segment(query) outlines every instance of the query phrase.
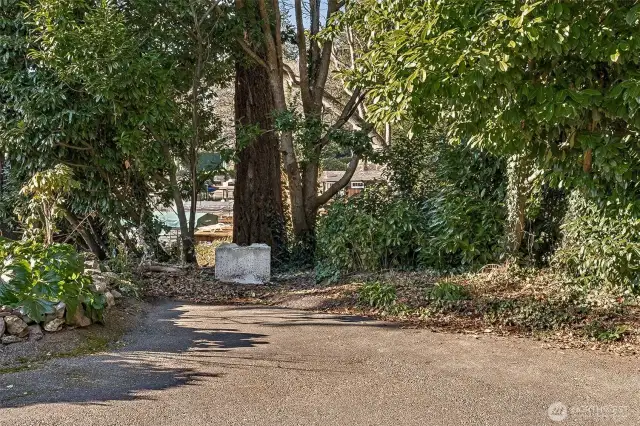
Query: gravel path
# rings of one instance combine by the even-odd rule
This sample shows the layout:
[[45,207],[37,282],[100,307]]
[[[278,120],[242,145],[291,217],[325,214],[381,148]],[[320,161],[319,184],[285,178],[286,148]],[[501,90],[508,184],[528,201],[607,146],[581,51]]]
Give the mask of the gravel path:
[[551,418],[562,419],[565,406],[569,415],[561,424],[640,424],[640,363],[634,358],[579,351],[543,350],[536,341],[483,336],[479,338],[408,329],[355,317],[316,314],[283,308],[192,305],[175,302],[156,303],[142,325],[126,337],[127,346],[117,351],[85,357],[51,360],[42,369],[0,375],[0,425],[373,425],[425,425],[448,424],[525,425],[552,424],[547,407],[558,402]]

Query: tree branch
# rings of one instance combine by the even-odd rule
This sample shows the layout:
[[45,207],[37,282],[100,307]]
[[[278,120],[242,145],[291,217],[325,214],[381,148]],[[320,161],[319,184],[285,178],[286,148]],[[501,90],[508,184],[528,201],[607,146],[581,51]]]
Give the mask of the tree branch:
[[357,109],[359,104],[363,101],[364,97],[361,93],[360,87],[353,91],[352,97],[348,101],[343,108],[341,113],[336,121],[325,134],[321,140],[319,145],[326,146],[329,142],[329,137],[331,130],[341,129],[349,120],[353,115]]
[[266,62],[261,58],[258,55],[242,38],[237,38],[236,40],[248,56],[253,60],[259,65],[263,67],[269,72],[269,68]]
[[83,151],[90,151],[94,149],[91,147],[79,147],[67,144],[62,142],[59,142],[55,144],[57,145],[65,148]]
[[[324,96],[326,84],[329,72],[333,43],[332,39],[327,39],[324,44],[322,50],[320,62],[317,67],[317,71],[314,83],[313,93],[315,108],[319,110],[321,109],[323,104],[322,100]],[[337,10],[337,0],[328,0],[327,11],[327,24],[328,24],[332,16]]]
[[301,0],[295,0],[296,36],[297,34],[298,54],[298,60],[300,80],[299,84],[303,106],[304,111],[309,111],[312,106],[312,98],[309,80],[309,65],[307,61],[307,53],[306,42]]
[[329,187],[326,191],[316,198],[316,208],[326,203],[349,183],[356,171],[360,160],[360,157],[356,154],[354,154],[347,169],[344,174],[339,180]]
[[198,27],[200,27],[204,22],[208,16],[214,9],[218,7],[220,0],[214,0],[216,1],[212,1],[212,3],[205,13],[202,16],[198,22]]

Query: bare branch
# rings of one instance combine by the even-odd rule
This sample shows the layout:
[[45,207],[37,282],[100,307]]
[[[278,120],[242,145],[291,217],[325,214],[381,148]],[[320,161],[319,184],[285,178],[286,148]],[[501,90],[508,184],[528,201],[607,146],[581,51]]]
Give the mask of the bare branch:
[[[325,41],[322,50],[320,62],[317,67],[317,71],[314,82],[313,92],[315,108],[320,110],[322,106],[322,100],[325,92],[325,88],[329,72],[332,51],[333,41],[329,39]],[[337,0],[328,0],[327,13],[327,25],[337,10]]]
[[356,171],[360,160],[360,157],[356,154],[354,154],[347,169],[342,177],[330,187],[322,194],[316,198],[316,208],[326,203],[349,183]]
[[349,100],[344,106],[340,115],[336,121],[329,129],[324,136],[320,141],[320,145],[324,146],[329,143],[329,136],[331,131],[342,128],[346,124],[356,111],[358,106],[365,97],[361,95],[361,91],[358,87]]
[[[372,138],[375,143],[382,146],[386,145],[383,137],[374,129],[372,125],[363,118],[357,114],[353,114],[349,117],[348,121],[353,127],[359,130],[366,128],[370,129],[368,135]],[[339,113],[344,108],[338,99],[334,98],[330,93],[326,92],[323,101],[323,102],[326,107],[337,113]]]
[[306,42],[301,0],[295,0],[296,31],[298,48],[298,60],[300,80],[299,84],[301,93],[301,97],[303,105],[303,109],[306,111],[310,110],[312,106],[312,98],[309,80],[309,65],[307,61],[307,53]]
[[[368,135],[373,139],[375,143],[381,146],[386,146],[384,138],[362,117],[352,112],[348,117],[347,122],[357,129],[369,128],[369,132]],[[346,107],[336,98],[327,91],[325,89],[323,100],[322,99],[323,105],[342,117]],[[295,73],[289,66],[285,64],[284,69],[290,79],[295,86],[299,87],[300,83]],[[361,106],[364,99],[363,97],[362,99],[358,100],[357,107]]]

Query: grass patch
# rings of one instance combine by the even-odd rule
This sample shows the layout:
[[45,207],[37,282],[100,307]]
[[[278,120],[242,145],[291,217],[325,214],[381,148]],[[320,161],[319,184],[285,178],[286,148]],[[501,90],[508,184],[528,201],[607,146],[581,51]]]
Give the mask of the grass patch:
[[51,358],[67,358],[88,355],[104,351],[110,348],[110,344],[112,340],[102,337],[94,336],[90,336],[74,349],[70,351],[51,354]]
[[8,367],[1,367],[0,370],[0,375],[6,374],[17,373],[19,372],[33,369],[37,369],[41,367],[41,364],[37,363],[33,362],[35,363],[29,363],[21,364],[16,366]]

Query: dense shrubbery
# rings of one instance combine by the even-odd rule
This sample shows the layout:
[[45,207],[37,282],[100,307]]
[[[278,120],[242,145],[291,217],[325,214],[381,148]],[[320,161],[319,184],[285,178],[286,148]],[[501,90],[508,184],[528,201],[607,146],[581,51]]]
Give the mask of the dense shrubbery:
[[34,242],[16,242],[0,238],[0,304],[22,309],[23,314],[38,322],[43,321],[46,314],[55,312],[54,306],[60,302],[65,302],[67,319],[70,323],[80,303],[84,305],[85,314],[94,321],[101,321],[105,300],[104,295],[94,292],[91,287],[91,278],[83,274],[84,268],[83,258],[69,245],[57,244],[47,246]]
[[318,258],[320,277],[332,276],[338,271],[372,271],[390,268],[412,269],[423,268],[451,269],[460,267],[471,268],[498,260],[502,252],[505,214],[503,205],[504,189],[503,164],[497,159],[464,146],[449,145],[442,136],[434,132],[429,132],[417,138],[397,143],[386,155],[390,185],[371,188],[359,196],[337,201],[328,209],[328,215],[320,221],[318,232]]
[[568,212],[562,227],[564,236],[562,244],[555,257],[556,264],[590,286],[599,287],[603,285],[623,287],[637,292],[640,288],[640,202],[636,201],[623,205],[611,202],[604,206],[599,205],[596,201],[586,198],[577,191],[570,198]]
[[425,245],[426,226],[427,222],[418,202],[394,196],[387,187],[379,187],[364,192],[361,196],[337,200],[329,207],[327,215],[320,220],[318,231],[318,254],[320,275],[330,276],[339,271],[374,270],[393,268],[412,268],[418,266],[421,250]]

